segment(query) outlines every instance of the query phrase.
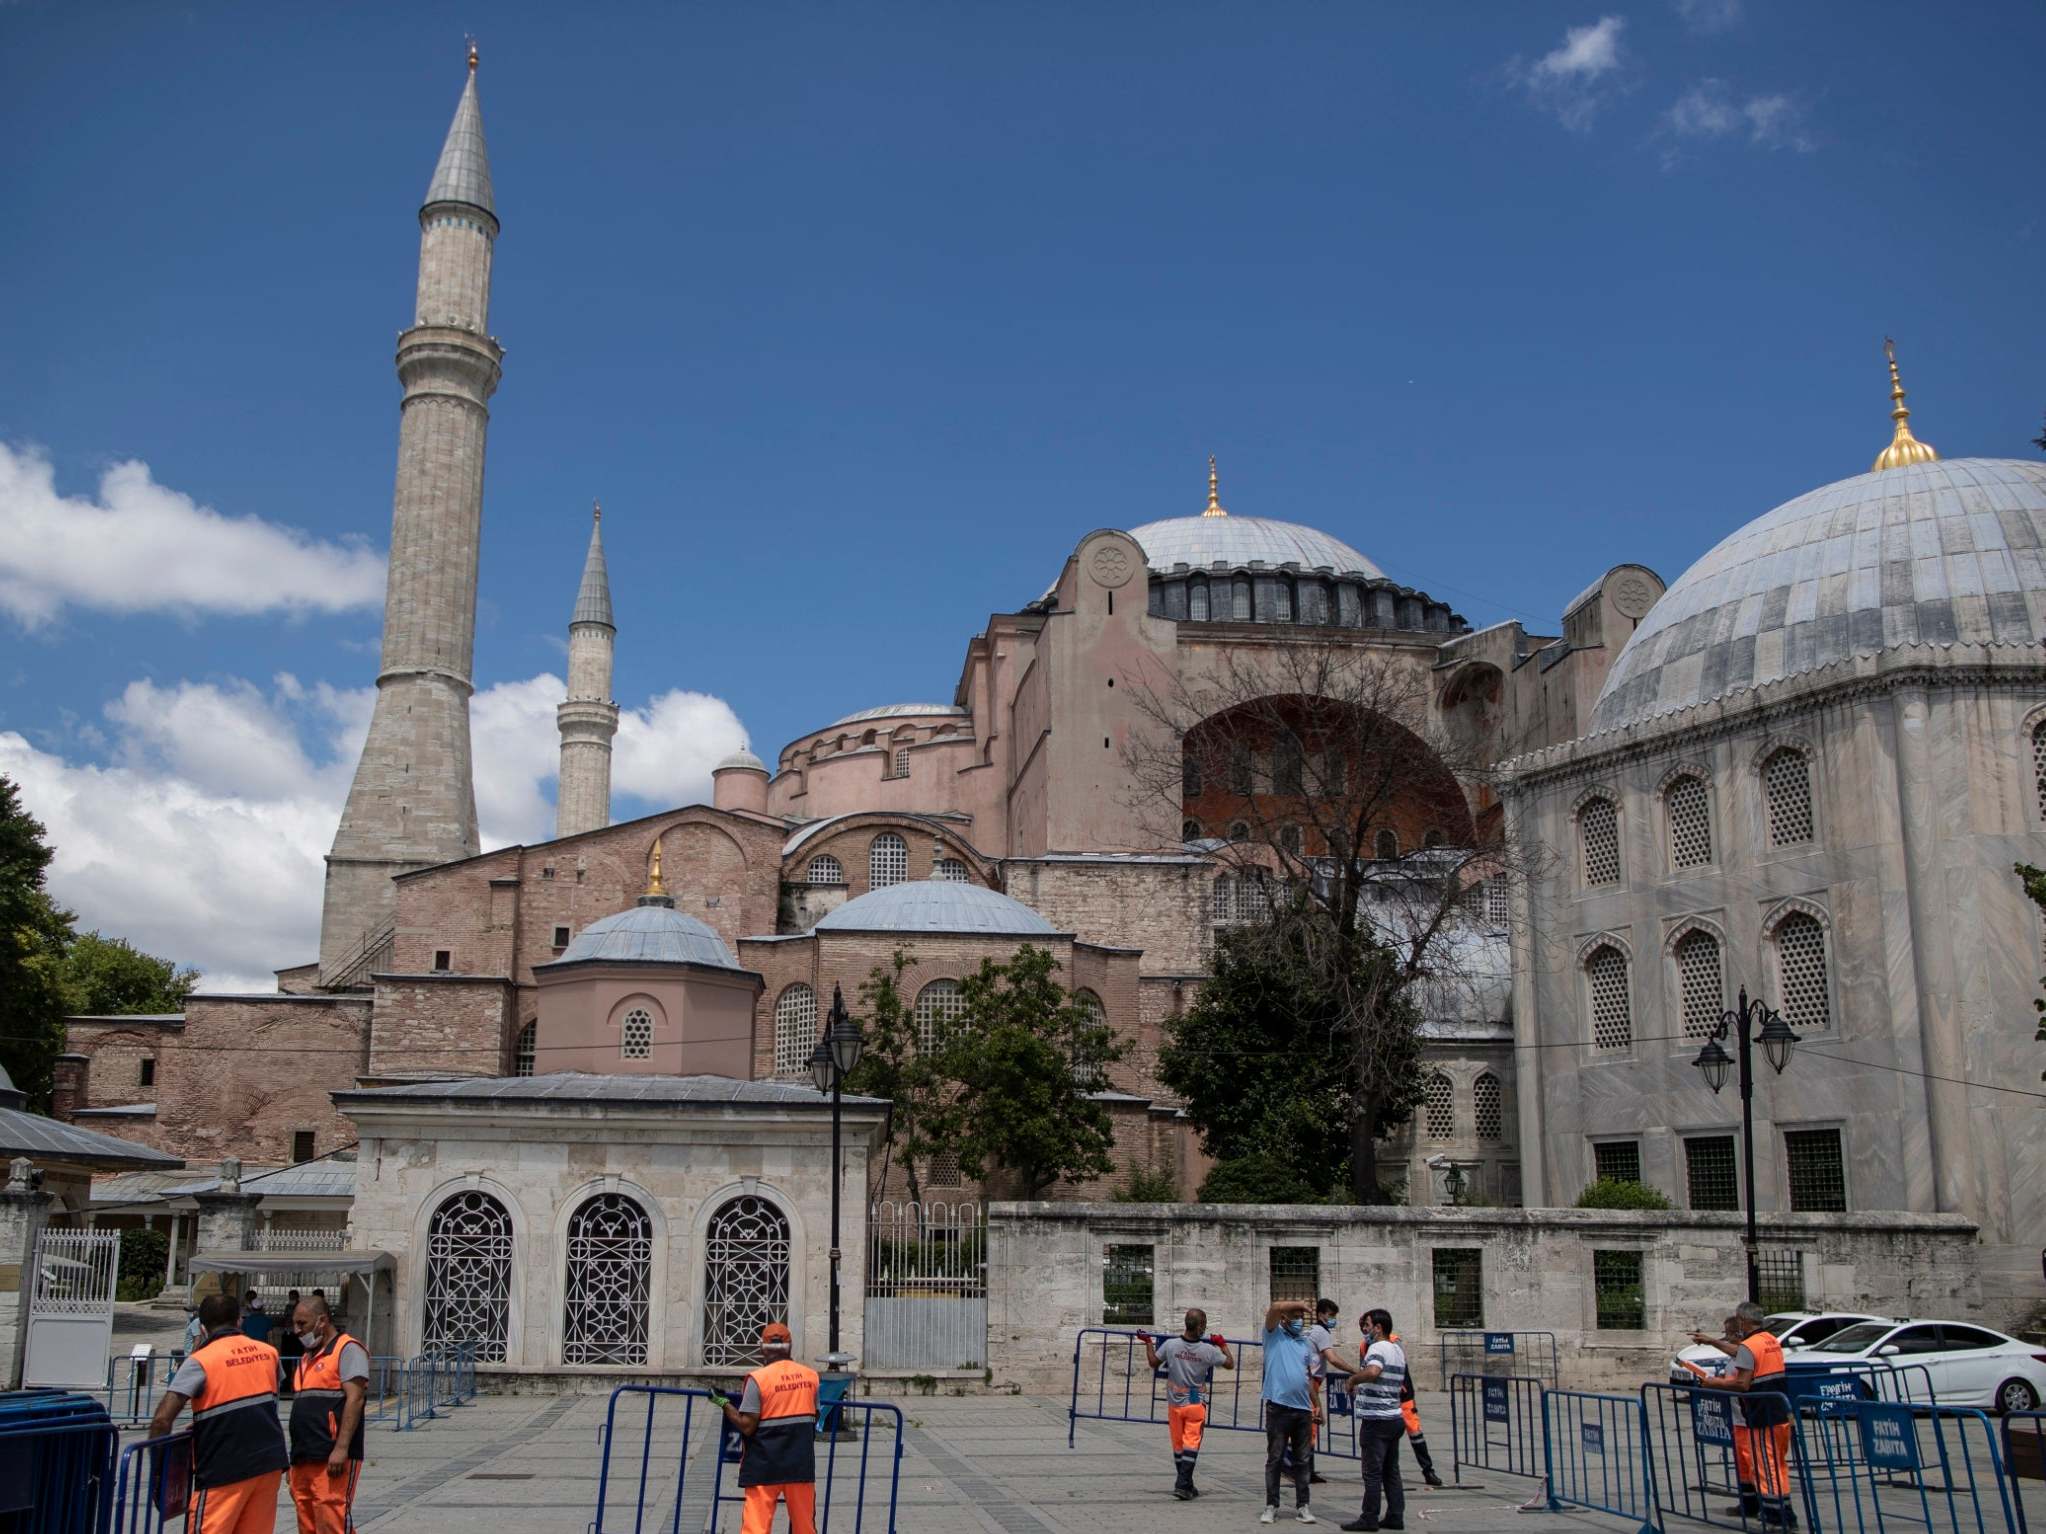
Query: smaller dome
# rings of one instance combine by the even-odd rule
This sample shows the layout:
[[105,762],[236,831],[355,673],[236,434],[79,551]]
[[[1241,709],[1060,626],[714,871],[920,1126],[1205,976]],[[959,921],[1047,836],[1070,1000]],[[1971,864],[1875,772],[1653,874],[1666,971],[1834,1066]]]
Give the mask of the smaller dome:
[[741,748],[720,761],[713,770],[714,773],[729,770],[743,770],[763,772],[768,770],[762,760],[746,749]]
[[966,708],[950,704],[930,703],[898,703],[864,709],[839,718],[824,728],[830,729],[852,724],[886,719],[937,716],[959,717],[970,712]]
[[647,903],[597,920],[577,934],[560,957],[536,969],[592,961],[627,963],[685,963],[732,969],[739,967],[719,936],[706,923],[659,903]]
[[843,904],[816,922],[817,930],[955,933],[1027,936],[1054,935],[1057,929],[1039,913],[1008,896],[982,886],[958,881],[911,881],[883,887]]

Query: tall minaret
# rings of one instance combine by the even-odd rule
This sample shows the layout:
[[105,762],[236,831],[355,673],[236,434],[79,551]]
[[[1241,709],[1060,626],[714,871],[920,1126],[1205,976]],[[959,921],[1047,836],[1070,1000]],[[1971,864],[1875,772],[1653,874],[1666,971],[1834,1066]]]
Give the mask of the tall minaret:
[[567,699],[556,710],[560,741],[556,837],[564,837],[609,826],[612,742],[618,726],[619,708],[611,698],[615,629],[606,562],[601,539],[601,505],[595,505],[590,543],[569,628]]
[[415,322],[398,339],[396,365],[403,392],[381,663],[373,718],[328,861],[320,950],[322,977],[336,979],[393,920],[394,875],[475,854],[479,846],[472,773],[469,716],[488,399],[498,384],[503,353],[487,325],[493,242],[499,232],[476,83],[477,53],[471,45],[465,86],[420,212],[421,241]]

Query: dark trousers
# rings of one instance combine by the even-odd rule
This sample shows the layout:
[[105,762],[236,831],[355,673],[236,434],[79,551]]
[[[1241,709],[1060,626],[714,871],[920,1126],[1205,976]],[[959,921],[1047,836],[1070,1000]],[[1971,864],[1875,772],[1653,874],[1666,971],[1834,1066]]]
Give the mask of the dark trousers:
[[1266,1402],[1264,1407],[1267,1442],[1265,1469],[1265,1500],[1267,1507],[1279,1504],[1281,1465],[1290,1452],[1290,1471],[1295,1489],[1297,1507],[1307,1507],[1310,1497],[1312,1419],[1310,1411]]
[[1405,1433],[1405,1424],[1400,1417],[1376,1418],[1365,1417],[1359,1420],[1358,1433],[1363,1475],[1361,1521],[1375,1526],[1380,1520],[1381,1495],[1386,1519],[1403,1521],[1405,1501],[1399,1466],[1399,1445]]

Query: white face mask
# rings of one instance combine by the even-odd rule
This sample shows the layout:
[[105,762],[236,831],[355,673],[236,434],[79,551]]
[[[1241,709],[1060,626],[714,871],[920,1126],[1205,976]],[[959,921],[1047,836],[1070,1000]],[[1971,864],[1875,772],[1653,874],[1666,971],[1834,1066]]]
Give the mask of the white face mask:
[[320,1335],[317,1330],[309,1329],[298,1333],[299,1340],[307,1349],[316,1349],[320,1343]]

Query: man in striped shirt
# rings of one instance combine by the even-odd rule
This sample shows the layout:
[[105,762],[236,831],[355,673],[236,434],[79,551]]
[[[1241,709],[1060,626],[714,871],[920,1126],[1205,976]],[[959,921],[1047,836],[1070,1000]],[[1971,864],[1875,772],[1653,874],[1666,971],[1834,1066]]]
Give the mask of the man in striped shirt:
[[[1359,1369],[1351,1378],[1363,1477],[1363,1497],[1360,1517],[1340,1526],[1347,1531],[1404,1530],[1404,1491],[1399,1472],[1398,1448],[1406,1427],[1400,1403],[1407,1376],[1407,1361],[1402,1345],[1393,1339],[1393,1321],[1388,1311],[1377,1307],[1361,1317],[1361,1328],[1370,1339]],[[1382,1496],[1385,1516],[1379,1518]]]

